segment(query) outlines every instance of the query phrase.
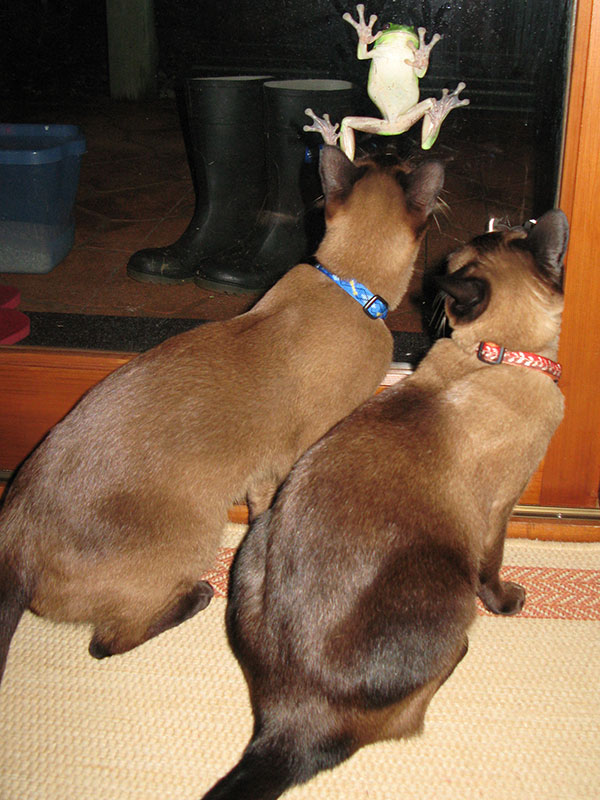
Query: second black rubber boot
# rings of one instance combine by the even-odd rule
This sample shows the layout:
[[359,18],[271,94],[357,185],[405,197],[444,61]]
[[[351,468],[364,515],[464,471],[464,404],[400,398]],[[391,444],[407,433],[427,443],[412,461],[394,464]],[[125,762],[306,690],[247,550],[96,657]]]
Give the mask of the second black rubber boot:
[[127,274],[138,281],[169,284],[190,281],[195,277],[200,260],[218,253],[245,237],[251,232],[264,205],[267,191],[263,99],[263,85],[269,76],[236,76],[232,77],[190,78],[185,81],[185,99],[190,141],[188,149],[196,196],[196,205],[193,217],[186,230],[177,241],[164,247],[144,249],[132,254],[127,266]]
[[333,122],[340,122],[343,117],[355,112],[355,87],[349,81],[308,79],[297,80],[267,81],[264,85],[266,116],[268,189],[267,205],[261,222],[252,235],[240,245],[202,261],[195,283],[200,287],[232,294],[260,293],[275,283],[288,269],[314,253],[324,232],[323,212],[316,205],[322,194],[318,172],[319,151],[323,141],[319,133],[303,131],[303,127],[311,122],[304,109],[311,108],[319,117],[327,113]]

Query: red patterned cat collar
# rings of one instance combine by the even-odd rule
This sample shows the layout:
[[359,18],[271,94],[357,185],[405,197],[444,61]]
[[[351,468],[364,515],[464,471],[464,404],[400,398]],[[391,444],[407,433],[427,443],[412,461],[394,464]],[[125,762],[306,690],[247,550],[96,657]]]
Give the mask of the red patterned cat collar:
[[529,352],[519,351],[510,351],[494,343],[488,342],[482,342],[478,345],[477,358],[485,363],[494,365],[505,364],[512,364],[529,368],[546,373],[557,383],[561,375],[561,365],[543,356]]

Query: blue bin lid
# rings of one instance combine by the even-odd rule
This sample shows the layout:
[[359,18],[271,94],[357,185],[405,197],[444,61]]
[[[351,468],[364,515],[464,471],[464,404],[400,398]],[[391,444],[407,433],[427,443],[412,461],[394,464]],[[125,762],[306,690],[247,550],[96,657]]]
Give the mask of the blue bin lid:
[[85,139],[78,127],[74,125],[14,124],[0,123],[0,164],[23,165],[33,165],[57,162],[68,156],[79,156],[86,152],[86,144]]

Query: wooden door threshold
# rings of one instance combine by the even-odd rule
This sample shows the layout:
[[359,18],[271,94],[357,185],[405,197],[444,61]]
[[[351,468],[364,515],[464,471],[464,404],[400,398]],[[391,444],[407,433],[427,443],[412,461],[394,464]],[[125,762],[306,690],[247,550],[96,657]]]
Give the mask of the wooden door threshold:
[[[514,515],[511,519],[508,526],[508,537],[551,541],[574,542],[600,542],[600,513],[595,519],[559,518]],[[229,521],[243,525],[248,523],[248,508],[244,505],[234,505],[229,512]]]

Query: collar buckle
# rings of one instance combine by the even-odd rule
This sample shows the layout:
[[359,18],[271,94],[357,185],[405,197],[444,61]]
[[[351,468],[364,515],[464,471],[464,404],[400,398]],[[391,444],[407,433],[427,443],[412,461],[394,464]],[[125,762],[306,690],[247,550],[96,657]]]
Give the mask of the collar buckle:
[[346,280],[341,278],[328,270],[319,262],[315,260],[311,264],[335,283],[361,305],[364,312],[372,319],[385,319],[388,312],[388,304],[381,296],[374,294],[364,285],[354,280]]
[[526,351],[517,351],[507,350],[503,347],[491,342],[484,341],[479,343],[477,351],[477,358],[484,363],[491,365],[498,365],[502,364],[515,365],[532,369],[546,374],[557,383],[561,375],[561,365],[544,356]]
[[[483,362],[492,365],[498,365],[502,363],[505,351],[505,348],[488,342],[481,342],[479,345],[477,355],[478,359]],[[496,351],[496,355],[492,354]]]
[[366,301],[362,306],[364,312],[371,318],[375,319],[385,317],[388,309],[386,301],[381,296],[374,294],[371,298]]

